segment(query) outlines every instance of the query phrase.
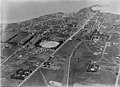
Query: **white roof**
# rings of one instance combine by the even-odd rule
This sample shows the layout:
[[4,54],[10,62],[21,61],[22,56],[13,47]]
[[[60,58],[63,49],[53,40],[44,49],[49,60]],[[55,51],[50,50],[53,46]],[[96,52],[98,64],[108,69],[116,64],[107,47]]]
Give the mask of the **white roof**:
[[60,42],[52,41],[43,41],[45,42],[41,42],[40,44],[42,47],[49,48],[55,47],[60,44],[58,43]]
[[55,81],[50,81],[49,83],[52,85],[58,86],[62,86],[62,83]]

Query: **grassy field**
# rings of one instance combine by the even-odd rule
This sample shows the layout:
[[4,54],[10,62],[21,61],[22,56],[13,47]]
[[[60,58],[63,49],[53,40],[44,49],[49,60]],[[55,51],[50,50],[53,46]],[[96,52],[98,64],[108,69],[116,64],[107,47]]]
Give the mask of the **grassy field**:
[[[111,66],[108,67],[111,69],[113,70],[107,70],[108,66],[104,66],[100,65],[101,66],[100,70],[97,71],[99,72],[93,72],[95,73],[91,72],[86,72],[87,66],[89,63],[89,61],[87,60],[80,59],[82,60],[75,62],[71,64],[70,70],[70,74],[69,85],[73,85],[75,83],[86,85],[89,84],[103,84],[114,85],[115,83],[115,81],[116,77],[115,72],[117,69],[117,67]],[[112,67],[114,68],[111,68]]]
[[48,83],[50,82],[48,81],[54,81],[61,82],[62,84],[63,74],[63,70],[55,70],[40,68],[42,69],[40,69],[43,74],[45,77]]

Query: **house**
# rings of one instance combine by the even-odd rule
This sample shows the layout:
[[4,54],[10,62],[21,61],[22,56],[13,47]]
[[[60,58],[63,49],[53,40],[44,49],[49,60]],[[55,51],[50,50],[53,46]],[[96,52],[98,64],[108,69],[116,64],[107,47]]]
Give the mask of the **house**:
[[97,72],[100,67],[99,66],[97,63],[90,63],[87,68],[87,72]]

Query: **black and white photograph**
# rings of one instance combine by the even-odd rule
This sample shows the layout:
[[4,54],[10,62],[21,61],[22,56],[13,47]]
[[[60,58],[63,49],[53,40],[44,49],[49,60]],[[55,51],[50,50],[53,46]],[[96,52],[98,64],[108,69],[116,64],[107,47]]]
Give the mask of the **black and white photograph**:
[[120,87],[120,0],[0,0],[0,58],[0,87]]

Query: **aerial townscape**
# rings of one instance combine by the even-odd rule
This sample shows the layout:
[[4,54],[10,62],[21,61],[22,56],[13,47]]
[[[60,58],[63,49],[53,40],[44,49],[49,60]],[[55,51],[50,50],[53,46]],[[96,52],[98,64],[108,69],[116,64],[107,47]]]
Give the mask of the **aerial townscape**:
[[57,12],[52,14],[47,14],[39,17],[24,21],[15,23],[1,24],[1,34],[0,32],[1,38],[1,87],[120,87],[120,15],[117,14],[100,12],[99,10],[92,10],[94,6],[86,7],[81,9],[76,12],[66,13],[61,12]]

